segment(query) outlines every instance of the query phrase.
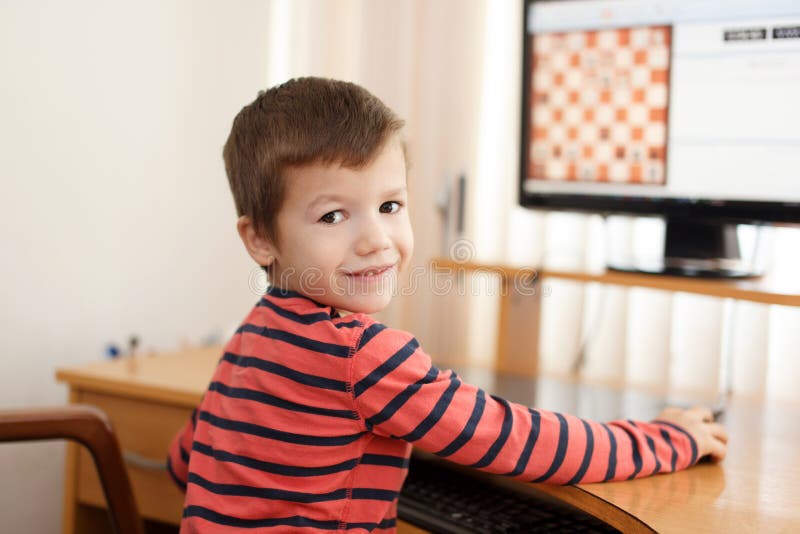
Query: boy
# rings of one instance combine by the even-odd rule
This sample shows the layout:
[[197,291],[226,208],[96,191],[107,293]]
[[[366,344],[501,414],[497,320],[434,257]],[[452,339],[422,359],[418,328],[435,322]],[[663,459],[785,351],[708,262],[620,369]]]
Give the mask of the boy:
[[268,271],[271,286],[230,340],[199,408],[171,445],[169,471],[187,493],[181,532],[228,532],[236,530],[394,532],[398,492],[402,486],[412,445],[465,465],[526,480],[560,484],[625,479],[684,469],[706,454],[718,461],[725,456],[727,434],[706,409],[667,410],[651,423],[624,421],[602,424],[506,402],[462,381],[451,371],[438,370],[410,334],[385,327],[368,316],[389,304],[396,275],[408,264],[414,242],[407,211],[406,166],[400,131],[403,123],[382,102],[355,84],[304,77],[267,90],[237,115],[224,150],[226,169],[237,208],[239,234],[251,257]]

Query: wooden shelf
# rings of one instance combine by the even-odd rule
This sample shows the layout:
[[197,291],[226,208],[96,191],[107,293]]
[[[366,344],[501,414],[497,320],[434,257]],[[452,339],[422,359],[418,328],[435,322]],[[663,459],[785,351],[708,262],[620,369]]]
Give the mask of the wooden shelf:
[[630,287],[640,287],[677,292],[681,292],[767,304],[790,306],[800,306],[800,280],[780,281],[767,277],[741,280],[725,280],[667,276],[609,271],[594,273],[574,271],[542,270],[531,267],[519,267],[468,262],[460,263],[447,259],[437,258],[432,261],[432,267],[437,270],[496,273],[508,281],[516,279],[525,280],[535,275],[537,280],[558,279],[589,283],[609,284]]

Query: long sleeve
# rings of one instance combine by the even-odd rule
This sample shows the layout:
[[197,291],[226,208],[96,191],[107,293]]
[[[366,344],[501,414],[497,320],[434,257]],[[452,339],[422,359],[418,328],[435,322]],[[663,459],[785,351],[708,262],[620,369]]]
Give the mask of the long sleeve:
[[603,423],[584,420],[570,415],[530,408],[489,395],[473,385],[463,382],[454,372],[438,370],[410,334],[373,323],[363,332],[353,359],[353,393],[355,405],[368,430],[378,435],[403,439],[422,449],[464,465],[529,481],[568,484],[629,479],[683,469],[697,462],[697,449],[693,438],[682,429],[668,422],[637,422],[625,420]]
[[189,455],[192,447],[197,416],[197,410],[194,410],[190,418],[179,432],[174,437],[170,445],[167,458],[167,470],[173,480],[181,489],[185,491],[187,486]]

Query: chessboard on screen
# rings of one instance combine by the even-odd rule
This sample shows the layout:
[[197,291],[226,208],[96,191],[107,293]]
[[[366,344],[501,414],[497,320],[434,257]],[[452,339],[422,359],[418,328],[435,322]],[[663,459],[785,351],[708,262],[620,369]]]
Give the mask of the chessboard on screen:
[[671,28],[663,25],[616,29],[544,33],[531,36],[532,64],[530,140],[530,178],[545,180],[577,180],[591,182],[607,182],[663,184],[666,178],[667,116],[668,111]]

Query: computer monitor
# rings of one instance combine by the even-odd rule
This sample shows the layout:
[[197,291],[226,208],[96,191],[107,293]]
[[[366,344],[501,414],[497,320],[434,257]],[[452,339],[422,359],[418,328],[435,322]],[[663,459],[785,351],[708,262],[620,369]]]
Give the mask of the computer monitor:
[[519,197],[522,206],[545,209],[660,216],[666,220],[666,243],[663,264],[644,270],[692,275],[743,276],[755,274],[738,265],[737,224],[800,223],[800,2],[792,0],[524,0],[524,38],[520,180]]

